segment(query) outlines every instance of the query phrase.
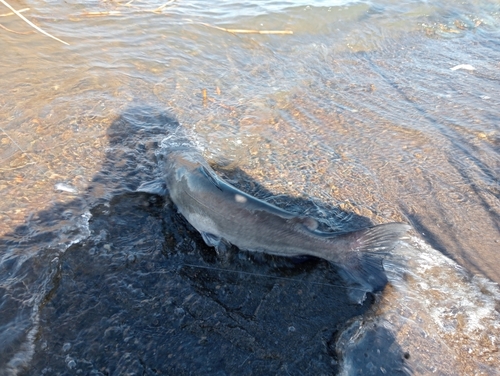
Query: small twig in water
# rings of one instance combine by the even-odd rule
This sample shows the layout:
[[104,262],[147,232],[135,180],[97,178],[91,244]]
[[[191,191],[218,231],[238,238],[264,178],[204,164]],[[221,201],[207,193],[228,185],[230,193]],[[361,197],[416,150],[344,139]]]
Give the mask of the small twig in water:
[[[9,12],[11,13],[0,14],[0,17],[5,17],[13,15],[15,15],[15,13],[13,12]],[[24,8],[16,12],[20,13],[30,10],[30,8]]]
[[70,44],[46,32],[42,29],[37,26],[23,16],[20,12],[16,10],[11,6],[4,0],[0,0],[1,4],[2,3],[24,21],[29,25],[31,26],[41,33],[68,46]]
[[160,12],[167,6],[175,2],[177,0],[171,0],[161,6],[154,10],[153,12]]
[[1,28],[7,31],[17,34],[25,35],[35,33],[34,31],[22,32],[15,31],[10,29],[6,27],[1,24],[0,23],[0,28]]
[[28,163],[27,163],[23,165],[15,167],[9,168],[0,168],[0,171],[11,171],[23,168],[29,165],[37,164],[34,162],[30,162]]
[[286,35],[293,34],[293,31],[289,30],[263,30],[241,29],[234,29],[224,28],[212,25],[205,23],[198,23],[200,24],[208,27],[213,28],[231,33],[250,34],[279,34]]
[[122,12],[118,11],[100,11],[96,12],[86,12],[82,14],[82,16],[91,17],[108,16],[112,16],[123,15]]

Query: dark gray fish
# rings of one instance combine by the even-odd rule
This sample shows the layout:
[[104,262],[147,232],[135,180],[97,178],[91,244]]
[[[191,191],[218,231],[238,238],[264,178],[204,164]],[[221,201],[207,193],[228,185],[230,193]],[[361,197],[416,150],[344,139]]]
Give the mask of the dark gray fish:
[[[352,232],[342,233],[323,232],[317,230],[318,224],[314,218],[300,216],[263,201],[241,191],[220,179],[197,150],[189,146],[167,148],[165,154],[160,155],[164,160],[165,181],[171,199],[179,211],[193,227],[199,231],[208,245],[218,247],[225,241],[245,250],[282,256],[295,257],[307,255],[325,259],[341,267],[349,277],[368,291],[378,290],[384,287],[387,281],[380,255],[391,250],[409,228],[405,223],[389,223]],[[144,186],[141,190],[157,193],[162,193],[154,185]]]

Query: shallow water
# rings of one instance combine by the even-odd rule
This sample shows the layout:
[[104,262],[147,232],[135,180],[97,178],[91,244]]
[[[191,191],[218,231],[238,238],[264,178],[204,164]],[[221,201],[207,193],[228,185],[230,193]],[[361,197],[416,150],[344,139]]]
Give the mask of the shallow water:
[[[500,282],[500,196],[499,173],[500,5],[498,1],[440,2],[328,2],[270,1],[237,3],[171,2],[155,13],[161,2],[31,2],[24,15],[48,32],[71,44],[67,46],[35,32],[15,16],[0,17],[0,24],[23,35],[1,29],[0,146],[0,290],[0,368],[7,374],[115,373],[147,371],[193,373],[199,367],[210,367],[210,373],[350,373],[349,363],[373,375],[380,367],[356,357],[363,345],[345,346],[346,326],[360,314],[366,322],[391,322],[383,335],[365,325],[365,338],[386,338],[381,345],[395,344],[384,363],[408,373],[427,374],[441,368],[442,374],[490,374],[498,365],[498,290],[487,281]],[[283,207],[316,217],[326,227],[345,229],[397,220],[412,224],[414,238],[394,251],[406,260],[406,269],[391,276],[392,283],[374,305],[349,306],[347,290],[314,283],[339,284],[334,268],[320,262],[298,266],[281,259],[258,260],[238,251],[228,260],[220,260],[166,202],[152,196],[130,193],[142,183],[158,175],[155,153],[159,144],[179,123],[223,176],[247,191]],[[413,337],[449,356],[449,362],[415,348]],[[290,31],[294,34],[242,34],[215,28]],[[442,290],[457,302],[447,301],[431,287],[455,280]],[[268,337],[268,327],[277,327],[275,346]],[[414,321],[408,312],[426,312],[425,319]],[[284,317],[266,317],[285,306]],[[420,269],[424,259],[430,266]]]

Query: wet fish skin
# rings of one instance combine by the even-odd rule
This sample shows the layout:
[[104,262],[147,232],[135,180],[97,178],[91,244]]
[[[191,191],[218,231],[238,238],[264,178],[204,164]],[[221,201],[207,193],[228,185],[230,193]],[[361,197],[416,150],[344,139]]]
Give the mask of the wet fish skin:
[[254,197],[228,184],[218,176],[194,147],[183,146],[166,149],[162,156],[165,180],[171,199],[179,211],[197,231],[201,233],[206,243],[217,248],[224,240],[244,250],[267,253],[274,255],[293,257],[308,255],[328,260],[341,267],[347,277],[369,291],[377,291],[384,287],[387,282],[380,255],[391,250],[399,239],[407,232],[409,226],[402,223],[389,223],[347,233],[322,232],[317,230],[317,221],[309,217],[302,217]]

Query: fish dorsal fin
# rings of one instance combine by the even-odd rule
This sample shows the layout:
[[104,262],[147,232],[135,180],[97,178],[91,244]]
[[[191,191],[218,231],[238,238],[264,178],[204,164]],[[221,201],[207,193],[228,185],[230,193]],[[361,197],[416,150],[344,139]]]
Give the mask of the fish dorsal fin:
[[220,190],[222,191],[222,186],[221,188],[220,183],[218,180],[211,171],[209,171],[207,167],[203,166],[201,166],[200,169],[201,173],[216,187]]

